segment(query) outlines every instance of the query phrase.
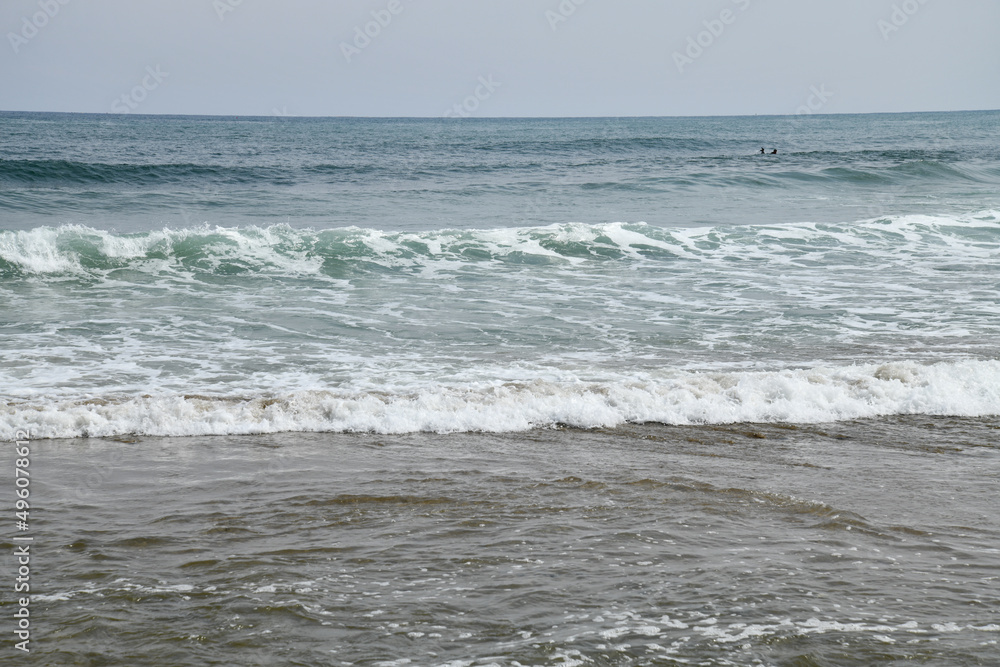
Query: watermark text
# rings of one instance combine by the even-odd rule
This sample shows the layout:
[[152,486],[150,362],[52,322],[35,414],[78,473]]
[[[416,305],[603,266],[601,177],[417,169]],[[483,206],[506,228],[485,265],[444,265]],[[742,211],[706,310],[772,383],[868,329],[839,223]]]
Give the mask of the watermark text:
[[487,77],[480,76],[476,87],[473,94],[467,97],[460,103],[454,105],[443,114],[448,118],[468,117],[478,110],[481,104],[492,96],[496,89],[502,86],[502,83],[495,81],[492,74]]
[[24,596],[16,599],[15,610],[13,614],[15,623],[14,633],[16,637],[15,648],[28,654],[31,634],[30,609],[31,600],[30,595],[30,549],[33,538],[28,533],[30,529],[30,459],[29,432],[19,430],[15,435],[15,452],[14,481],[16,498],[14,508],[14,526],[17,532],[13,539],[14,543],[14,557],[17,567],[13,591]]
[[145,70],[146,74],[138,85],[134,87],[128,92],[115,99],[110,107],[113,113],[128,114],[137,108],[148,97],[149,93],[158,88],[163,81],[169,76],[169,72],[163,72],[159,64],[155,67],[147,66]]
[[[694,35],[689,35],[687,39],[687,45],[682,51],[674,51],[673,59],[679,73],[683,74],[685,68],[691,65],[705,53],[724,33],[728,27],[737,22],[738,14],[729,8],[721,10],[717,18],[703,21],[705,29]],[[731,0],[741,12],[747,10],[750,6],[752,0]]]
[[893,10],[888,19],[879,19],[877,25],[883,37],[884,41],[888,41],[893,33],[899,31],[901,27],[908,23],[911,17],[917,14],[921,8],[921,6],[926,4],[929,0],[905,0],[901,3],[892,5]]
[[8,32],[8,39],[15,54],[18,54],[22,46],[26,45],[32,39],[59,13],[61,6],[68,4],[71,0],[38,0],[37,4],[40,10],[31,15],[30,19],[26,16],[22,18],[22,24],[19,32]]
[[340,46],[341,52],[349,64],[353,58],[361,54],[392,22],[394,18],[404,11],[404,7],[400,0],[389,0],[385,8],[371,11],[372,20],[362,25],[355,26],[352,42],[341,41]]
[[562,0],[555,10],[546,10],[545,17],[549,24],[552,31],[555,32],[560,24],[565,22],[576,12],[578,7],[584,4],[587,0]]

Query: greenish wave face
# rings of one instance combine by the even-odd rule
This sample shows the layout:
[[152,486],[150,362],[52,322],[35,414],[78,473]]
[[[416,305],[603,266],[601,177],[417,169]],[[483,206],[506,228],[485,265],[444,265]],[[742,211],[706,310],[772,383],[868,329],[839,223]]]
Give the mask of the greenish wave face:
[[438,269],[482,271],[485,264],[509,271],[553,266],[581,272],[618,261],[638,270],[689,272],[701,265],[739,265],[744,261],[782,258],[806,267],[899,260],[944,263],[961,260],[968,252],[986,259],[1000,240],[996,212],[986,211],[960,220],[938,217],[872,220],[849,224],[721,227],[697,229],[663,229],[644,224],[568,224],[529,228],[395,232],[355,228],[323,230],[297,229],[286,226],[233,228],[209,227],[120,234],[77,226],[0,232],[0,277],[11,279],[33,276],[51,279],[68,276],[97,279],[119,270],[147,272],[160,276],[238,275],[351,277],[383,273],[404,274]]

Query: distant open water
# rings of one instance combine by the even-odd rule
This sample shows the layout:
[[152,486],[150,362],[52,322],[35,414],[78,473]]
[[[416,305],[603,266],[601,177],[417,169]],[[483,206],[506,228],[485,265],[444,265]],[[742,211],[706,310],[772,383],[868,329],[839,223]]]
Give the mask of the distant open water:
[[686,119],[436,120],[138,117],[0,113],[0,440],[28,429],[35,444],[47,570],[40,582],[50,664],[94,664],[101,652],[130,664],[604,664],[860,664],[919,660],[924,664],[994,664],[998,626],[998,434],[1000,403],[1000,113]]

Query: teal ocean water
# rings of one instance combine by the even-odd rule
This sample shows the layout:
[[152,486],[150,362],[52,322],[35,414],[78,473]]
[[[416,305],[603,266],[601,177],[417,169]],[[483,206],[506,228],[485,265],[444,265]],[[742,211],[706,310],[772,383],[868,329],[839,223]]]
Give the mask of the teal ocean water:
[[51,664],[714,664],[992,664],[1000,625],[998,482],[1000,471],[1000,111],[895,115],[612,119],[355,119],[171,117],[0,113],[0,441],[31,434],[46,572],[39,575],[39,649]]
[[998,413],[1000,190],[996,112],[894,116],[584,120],[425,120],[166,118],[4,114],[0,142],[0,285],[3,309],[0,379],[8,402],[0,420],[0,437],[28,427],[41,438],[129,434],[181,435],[294,431],[508,431],[563,424],[586,427],[636,422],[822,421],[899,414],[989,415]]

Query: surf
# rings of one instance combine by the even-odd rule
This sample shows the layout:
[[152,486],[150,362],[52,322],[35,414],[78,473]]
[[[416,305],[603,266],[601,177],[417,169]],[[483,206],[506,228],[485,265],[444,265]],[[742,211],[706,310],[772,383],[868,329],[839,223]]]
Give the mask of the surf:
[[100,278],[120,269],[154,273],[201,274],[324,275],[337,278],[387,271],[412,271],[439,265],[572,266],[613,261],[637,262],[712,262],[733,253],[801,255],[837,251],[889,256],[932,253],[940,257],[977,255],[985,258],[1000,247],[1000,211],[987,210],[964,215],[931,215],[887,216],[854,222],[667,228],[641,223],[574,223],[490,229],[447,229],[405,232],[355,227],[327,229],[295,228],[288,225],[226,227],[205,225],[179,229],[164,228],[150,232],[121,233],[79,225],[46,226],[24,231],[0,231],[0,279],[81,277]]
[[669,371],[656,378],[625,373],[599,381],[538,379],[518,382],[420,383],[369,390],[336,388],[288,389],[245,395],[172,394],[116,395],[76,399],[38,397],[8,402],[0,408],[0,439],[12,439],[17,431],[30,431],[33,438],[111,437],[125,435],[178,436],[252,434],[287,432],[364,432],[390,434],[426,432],[518,432],[541,428],[572,427],[589,429],[650,422],[672,425],[752,423],[821,423],[904,415],[979,417],[1000,415],[1000,360],[966,360],[940,363],[893,362],[839,366],[821,365],[775,371],[710,372]]

